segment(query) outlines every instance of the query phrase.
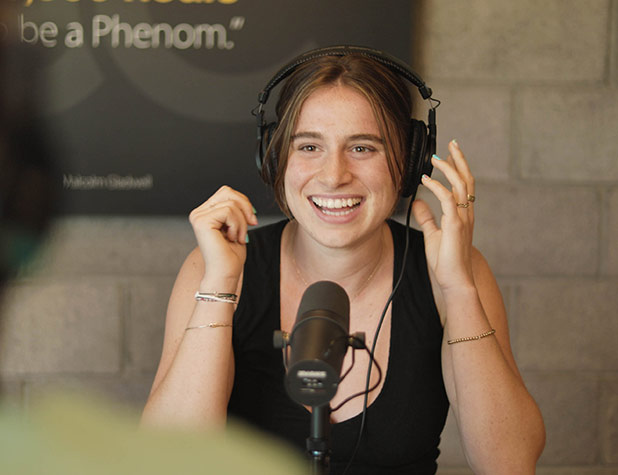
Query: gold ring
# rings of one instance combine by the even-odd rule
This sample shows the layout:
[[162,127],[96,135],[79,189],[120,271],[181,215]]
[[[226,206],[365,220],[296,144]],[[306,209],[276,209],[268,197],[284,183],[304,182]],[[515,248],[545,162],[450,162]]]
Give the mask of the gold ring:
[[460,208],[468,208],[470,205],[470,203],[457,203],[457,207]]
[[475,202],[476,198],[475,195],[469,194],[467,196],[467,200],[470,202]]

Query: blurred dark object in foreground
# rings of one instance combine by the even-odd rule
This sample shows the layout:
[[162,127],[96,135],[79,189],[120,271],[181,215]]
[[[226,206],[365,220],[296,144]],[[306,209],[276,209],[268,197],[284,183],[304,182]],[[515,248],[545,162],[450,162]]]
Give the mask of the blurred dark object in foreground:
[[[54,161],[37,114],[37,108],[40,98],[32,94],[30,86],[36,81],[44,79],[36,76],[36,50],[20,44],[8,35],[0,36],[0,292],[6,280],[14,276],[20,267],[27,262],[37,248],[49,223],[56,202],[52,184],[52,165]],[[0,7],[0,23],[16,13],[5,4]]]

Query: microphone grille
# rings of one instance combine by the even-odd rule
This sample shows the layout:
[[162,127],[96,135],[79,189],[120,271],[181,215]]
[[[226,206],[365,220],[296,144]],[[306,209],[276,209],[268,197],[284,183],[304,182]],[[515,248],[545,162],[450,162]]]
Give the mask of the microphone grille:
[[343,327],[349,328],[349,315],[350,305],[348,296],[346,292],[341,286],[334,282],[330,281],[318,281],[309,286],[305,291],[302,298],[298,309],[297,320],[302,318],[302,316],[308,312],[316,310],[326,310],[335,314]]

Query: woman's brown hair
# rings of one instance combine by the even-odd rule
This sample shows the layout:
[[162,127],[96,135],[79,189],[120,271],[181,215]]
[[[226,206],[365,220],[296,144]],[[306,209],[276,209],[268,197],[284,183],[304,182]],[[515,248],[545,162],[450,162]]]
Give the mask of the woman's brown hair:
[[263,172],[269,169],[271,164],[266,161],[277,160],[274,181],[275,198],[282,211],[289,215],[289,210],[285,199],[284,180],[291,139],[304,101],[316,90],[321,87],[339,85],[350,87],[359,92],[367,99],[371,106],[379,126],[381,137],[386,145],[386,155],[393,184],[399,191],[409,151],[409,139],[412,104],[410,93],[404,81],[396,74],[375,60],[359,55],[350,54],[343,56],[326,56],[315,59],[301,65],[291,74],[282,87],[276,107],[278,122],[264,159]]

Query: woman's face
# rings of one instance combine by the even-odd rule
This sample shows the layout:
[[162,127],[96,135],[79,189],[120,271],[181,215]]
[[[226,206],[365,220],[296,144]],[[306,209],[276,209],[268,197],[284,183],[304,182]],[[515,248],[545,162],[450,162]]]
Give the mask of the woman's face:
[[357,244],[371,237],[389,215],[398,197],[388,167],[384,144],[380,136],[379,127],[368,100],[354,89],[344,86],[330,86],[317,89],[304,102],[292,137],[284,180],[286,200],[290,211],[300,225],[301,229],[323,245],[330,247],[345,247]]

